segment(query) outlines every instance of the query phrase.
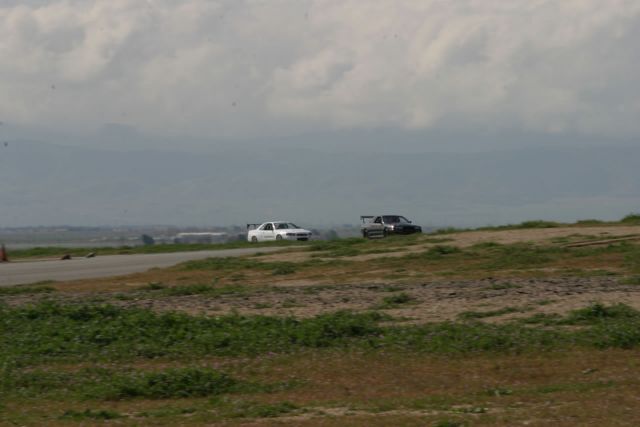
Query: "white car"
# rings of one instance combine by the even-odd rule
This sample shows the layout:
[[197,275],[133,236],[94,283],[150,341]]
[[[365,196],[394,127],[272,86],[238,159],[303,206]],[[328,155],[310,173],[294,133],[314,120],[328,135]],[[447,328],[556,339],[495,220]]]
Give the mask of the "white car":
[[248,231],[247,240],[251,242],[264,242],[280,240],[291,240],[306,241],[310,239],[312,232],[301,228],[291,222],[281,221],[273,221],[260,224],[247,224]]

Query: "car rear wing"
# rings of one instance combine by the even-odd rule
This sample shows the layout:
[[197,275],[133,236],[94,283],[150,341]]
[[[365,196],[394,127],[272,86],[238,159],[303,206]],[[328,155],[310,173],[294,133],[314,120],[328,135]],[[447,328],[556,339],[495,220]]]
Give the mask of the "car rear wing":
[[254,224],[256,223],[248,223],[247,226],[247,230],[250,230],[258,228],[261,224],[260,223]]
[[374,219],[374,216],[364,215],[365,216],[360,216],[362,223],[369,222],[370,222],[373,217]]

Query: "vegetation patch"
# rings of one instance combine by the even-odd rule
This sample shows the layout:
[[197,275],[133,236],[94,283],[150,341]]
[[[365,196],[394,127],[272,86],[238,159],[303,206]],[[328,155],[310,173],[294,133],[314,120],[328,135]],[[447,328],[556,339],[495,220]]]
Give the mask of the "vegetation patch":
[[620,281],[622,284],[633,285],[640,285],[640,275],[636,275],[628,277],[627,277],[623,279]]
[[640,213],[632,213],[628,215],[627,215],[623,218],[622,218],[620,222],[624,224],[631,224],[635,225],[636,224],[640,224]]
[[604,221],[596,219],[586,219],[582,220],[579,220],[575,222],[576,225],[583,226],[587,226],[600,225],[604,224]]
[[[528,328],[527,324],[535,324],[532,320],[490,325],[482,322],[444,322],[419,325],[395,325],[381,326],[381,322],[392,318],[376,312],[361,313],[339,312],[303,319],[260,316],[229,315],[217,317],[192,316],[178,313],[155,313],[148,310],[99,305],[62,305],[46,302],[32,307],[0,307],[0,366],[27,366],[51,360],[118,360],[129,358],[177,357],[181,359],[209,355],[248,355],[272,352],[280,353],[305,348],[366,346],[375,348],[384,347],[439,353],[487,351],[517,351],[540,348],[557,348],[575,345],[602,348],[610,347],[627,348],[640,346],[640,313],[632,308],[621,304],[610,306],[595,304],[574,312],[561,319],[537,319],[537,324],[544,320],[549,326],[582,325],[578,330]],[[517,307],[487,312],[469,312],[461,317],[465,320],[473,320],[520,311]],[[406,304],[412,300],[401,294],[391,296],[389,304]]]
[[601,303],[594,303],[584,308],[576,310],[574,310],[570,313],[564,321],[564,323],[571,324],[591,324],[605,320],[616,319],[640,320],[640,312],[629,306],[624,304],[618,304],[607,306]]
[[118,307],[109,305],[61,305],[50,302],[44,302],[34,306],[14,307],[0,307],[0,365],[3,360],[11,360],[21,364],[31,364],[54,359],[87,360],[115,360],[132,357],[148,358],[165,357],[193,357],[205,355],[235,355],[290,351],[297,348],[338,346],[345,345],[352,339],[376,336],[382,329],[376,324],[386,316],[376,313],[362,313],[340,312],[299,320],[292,318],[230,315],[218,317],[190,316],[182,313],[156,313],[150,310]]
[[183,285],[167,288],[161,292],[166,296],[196,295],[201,294],[213,297],[228,295],[245,295],[250,293],[257,292],[257,290],[248,286],[242,285],[227,285],[223,286],[201,285]]
[[159,372],[137,372],[127,375],[117,375],[106,384],[102,384],[94,397],[99,397],[111,400],[116,400],[140,397],[154,399],[198,397],[216,395],[230,392],[237,388],[239,382],[223,373],[212,369],[194,368],[181,368],[177,369],[171,369]]
[[120,418],[124,418],[125,416],[116,411],[106,410],[97,410],[87,409],[83,411],[69,410],[65,411],[58,419],[65,420],[81,421],[90,420],[112,420]]
[[[43,396],[56,399],[73,397],[85,399],[118,400],[137,398],[158,399],[199,397],[210,396],[249,389],[255,391],[256,385],[240,382],[219,371],[207,368],[187,367],[153,371],[146,371],[123,369],[118,371],[101,368],[88,368],[75,372],[54,372],[46,370],[5,370],[0,389],[6,394],[27,397]],[[95,415],[94,411],[90,413],[74,413],[73,415],[82,416]],[[259,391],[266,388],[258,385]]]
[[400,307],[407,304],[416,302],[415,298],[406,293],[402,292],[397,294],[391,295],[387,297],[383,298],[382,302],[374,308],[381,309],[391,309]]
[[555,260],[555,256],[567,251],[566,249],[553,247],[541,247],[528,244],[514,244],[512,245],[500,245],[488,250],[489,254],[492,255],[488,261],[484,263],[483,267],[489,270],[508,269],[520,269],[547,264]]
[[406,258],[410,259],[414,259],[435,261],[443,259],[444,257],[459,254],[463,254],[463,250],[455,246],[443,245],[437,245],[432,247],[427,250],[420,253],[406,255]]
[[338,251],[350,247],[357,245],[361,245],[367,243],[367,240],[362,238],[346,238],[342,239],[338,239],[323,241],[313,241],[310,246],[309,250],[314,251]]
[[218,412],[225,417],[232,418],[274,418],[289,414],[300,410],[299,406],[287,401],[272,403],[264,403],[242,400],[230,400],[226,398],[223,398],[213,401]]
[[482,312],[474,311],[467,311],[463,312],[458,315],[459,318],[464,320],[477,319],[500,316],[507,314],[516,313],[521,312],[526,310],[522,308],[512,307],[506,307],[497,310],[487,311]]
[[27,286],[18,286],[0,287],[0,296],[10,296],[28,294],[33,294],[50,293],[55,292],[55,289],[49,286],[36,286],[31,285]]

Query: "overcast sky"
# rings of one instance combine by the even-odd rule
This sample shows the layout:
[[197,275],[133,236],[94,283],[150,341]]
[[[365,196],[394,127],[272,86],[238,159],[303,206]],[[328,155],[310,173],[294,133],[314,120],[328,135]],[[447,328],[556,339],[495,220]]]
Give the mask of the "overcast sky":
[[312,224],[351,223],[362,214],[379,212],[400,213],[428,225],[484,225],[533,219],[572,220],[588,217],[615,219],[640,209],[640,48],[640,0],[266,0],[262,1],[164,0],[0,0],[0,226],[39,224],[233,224],[277,218]]
[[411,132],[436,129],[455,129],[579,134],[606,138],[637,137],[640,133],[640,48],[640,2],[633,0],[521,0],[515,1],[493,0],[335,0],[248,1],[174,0],[29,0],[0,0],[0,120],[7,126],[75,133],[92,132],[109,123],[125,124],[150,135],[185,135],[213,139],[262,139],[317,131],[387,129]]

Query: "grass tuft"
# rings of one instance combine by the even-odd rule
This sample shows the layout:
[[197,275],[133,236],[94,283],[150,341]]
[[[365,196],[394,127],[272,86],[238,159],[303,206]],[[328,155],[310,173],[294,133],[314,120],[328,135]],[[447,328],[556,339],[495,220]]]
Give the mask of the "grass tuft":
[[415,302],[415,298],[411,296],[404,292],[396,294],[383,298],[382,303],[376,306],[375,308],[380,309],[390,309],[397,308],[404,305]]
[[49,286],[13,286],[9,287],[0,287],[0,296],[11,296],[18,295],[31,294],[50,293],[55,292],[55,289]]
[[640,223],[640,213],[631,213],[622,218],[620,222],[624,224],[636,224]]
[[494,317],[512,313],[522,312],[523,310],[522,308],[512,307],[506,307],[501,309],[490,311],[481,312],[473,311],[466,311],[459,314],[458,315],[459,318],[465,320],[479,319],[483,318]]
[[194,368],[179,368],[156,372],[136,372],[132,374],[115,376],[111,381],[97,389],[96,397],[112,400],[135,398],[140,397],[154,399],[200,397],[216,395],[230,392],[238,385],[237,381],[225,374],[212,369]]
[[68,410],[63,413],[58,419],[67,420],[81,421],[86,420],[112,420],[120,418],[124,418],[125,416],[115,411],[105,410],[97,410],[87,409],[83,411]]

